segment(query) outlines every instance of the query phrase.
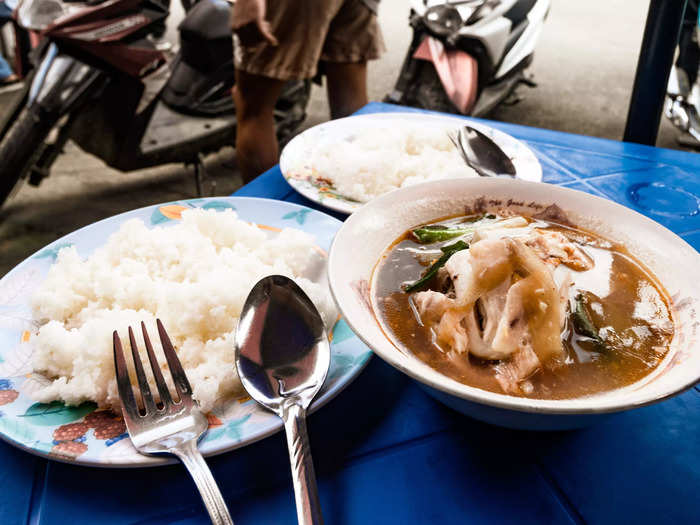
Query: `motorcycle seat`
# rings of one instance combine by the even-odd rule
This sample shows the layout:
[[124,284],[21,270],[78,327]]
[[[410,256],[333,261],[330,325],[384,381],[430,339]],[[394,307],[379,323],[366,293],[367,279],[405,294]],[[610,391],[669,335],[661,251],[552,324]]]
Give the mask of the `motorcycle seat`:
[[229,20],[230,5],[224,0],[200,0],[189,12],[179,27],[181,47],[178,55],[174,61],[171,75],[163,90],[162,99],[165,104],[181,112],[198,115],[220,115],[234,112],[234,107],[230,92],[234,84],[233,43]]

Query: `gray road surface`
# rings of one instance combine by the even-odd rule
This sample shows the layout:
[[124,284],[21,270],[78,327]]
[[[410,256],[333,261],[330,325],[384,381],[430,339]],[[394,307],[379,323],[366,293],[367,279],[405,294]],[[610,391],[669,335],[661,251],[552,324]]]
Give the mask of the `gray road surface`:
[[[517,123],[615,139],[621,139],[648,2],[641,0],[554,0],[550,16],[542,35],[532,70],[539,85],[536,89],[521,89],[523,100],[518,104],[497,109],[491,118]],[[104,166],[100,161],[81,152],[70,145],[54,167],[52,174],[39,188],[25,187],[0,210],[0,276],[40,247],[60,236],[99,219],[144,205],[194,196],[195,188],[191,172],[176,164],[129,174],[121,174]],[[382,59],[371,64],[369,72],[369,90],[371,99],[380,100],[391,90],[410,38],[407,21],[408,9],[406,0],[382,0],[380,16],[388,51]],[[229,194],[240,185],[232,147],[207,159],[207,167],[218,183],[218,194]],[[306,126],[312,126],[329,118],[324,89],[314,88]],[[676,147],[674,129],[664,121],[657,144],[666,147]],[[174,39],[176,24],[181,14],[174,12],[170,20],[169,36]]]

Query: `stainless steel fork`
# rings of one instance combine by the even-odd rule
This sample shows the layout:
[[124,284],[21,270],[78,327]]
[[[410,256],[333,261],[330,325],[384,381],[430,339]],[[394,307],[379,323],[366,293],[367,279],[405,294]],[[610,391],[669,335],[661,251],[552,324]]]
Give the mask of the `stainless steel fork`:
[[114,330],[113,341],[116,375],[123,415],[129,435],[134,445],[140,452],[149,454],[170,453],[178,457],[187,468],[199,490],[212,522],[217,525],[233,523],[223,498],[213,477],[197,446],[197,442],[207,428],[207,420],[192,397],[192,391],[179,359],[161,322],[157,319],[157,326],[162,346],[179,399],[176,403],[172,398],[156,358],[144,322],[141,325],[144,341],[160,400],[157,404],[150,389],[133,331],[129,326],[130,345],[143,408],[139,409],[131,383],[119,335]]

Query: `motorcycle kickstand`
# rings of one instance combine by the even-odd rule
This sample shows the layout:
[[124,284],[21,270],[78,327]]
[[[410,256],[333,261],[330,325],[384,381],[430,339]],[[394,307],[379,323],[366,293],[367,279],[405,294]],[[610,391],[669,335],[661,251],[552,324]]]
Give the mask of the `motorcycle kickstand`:
[[208,182],[210,187],[208,192],[211,196],[215,194],[216,186],[216,180],[208,177],[204,164],[204,156],[200,153],[192,162],[194,170],[195,181],[197,196],[202,198],[203,196],[204,185]]
[[525,75],[519,80],[518,84],[523,84],[531,88],[534,88],[538,86],[538,83],[534,80],[534,76],[530,75]]
[[522,101],[524,97],[522,97],[518,91],[518,87],[521,85],[524,85],[530,88],[534,88],[538,85],[535,81],[533,75],[523,75],[518,81],[510,94],[506,98],[502,103],[507,106],[512,106]]

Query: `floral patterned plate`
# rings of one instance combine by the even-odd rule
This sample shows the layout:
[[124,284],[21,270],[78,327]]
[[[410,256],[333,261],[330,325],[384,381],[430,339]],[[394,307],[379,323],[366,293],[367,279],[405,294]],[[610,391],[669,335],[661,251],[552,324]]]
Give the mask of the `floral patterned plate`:
[[[63,237],[26,259],[0,280],[0,438],[31,453],[63,461],[101,467],[147,466],[171,462],[164,458],[143,456],[136,451],[128,438],[122,418],[108,411],[98,409],[92,402],[71,408],[58,401],[46,404],[33,402],[29,394],[46,379],[32,372],[30,335],[38,327],[32,319],[29,300],[33,291],[41,282],[62,247],[74,245],[82,257],[88,256],[127,220],[140,217],[147,225],[167,226],[176,223],[182,211],[189,208],[234,209],[241,218],[273,231],[287,227],[302,229],[314,236],[318,247],[327,252],[341,222],[327,215],[299,205],[267,199],[222,197],[181,201],[139,209],[100,221]],[[208,414],[209,430],[200,443],[200,448],[205,455],[218,454],[247,445],[278,431],[283,425],[276,415],[266,411],[248,397],[221,402]],[[331,349],[331,367],[325,384],[311,409],[317,409],[333,398],[358,375],[368,361],[371,352],[354,334],[343,319],[339,319],[333,327]]]
[[313,127],[294,137],[286,146],[282,152],[280,160],[280,169],[287,182],[298,192],[312,201],[339,212],[347,214],[351,214],[365,204],[347,197],[337,192],[329,181],[325,180],[321,173],[315,173],[309,163],[313,152],[320,142],[340,142],[367,129],[380,126],[384,127],[389,126],[399,128],[408,126],[424,128],[428,127],[455,130],[467,123],[490,137],[511,159],[516,170],[516,178],[534,182],[541,182],[542,176],[541,165],[532,150],[522,142],[503,132],[476,121],[454,116],[424,114],[407,112],[405,113],[382,113],[359,115],[330,121]]

